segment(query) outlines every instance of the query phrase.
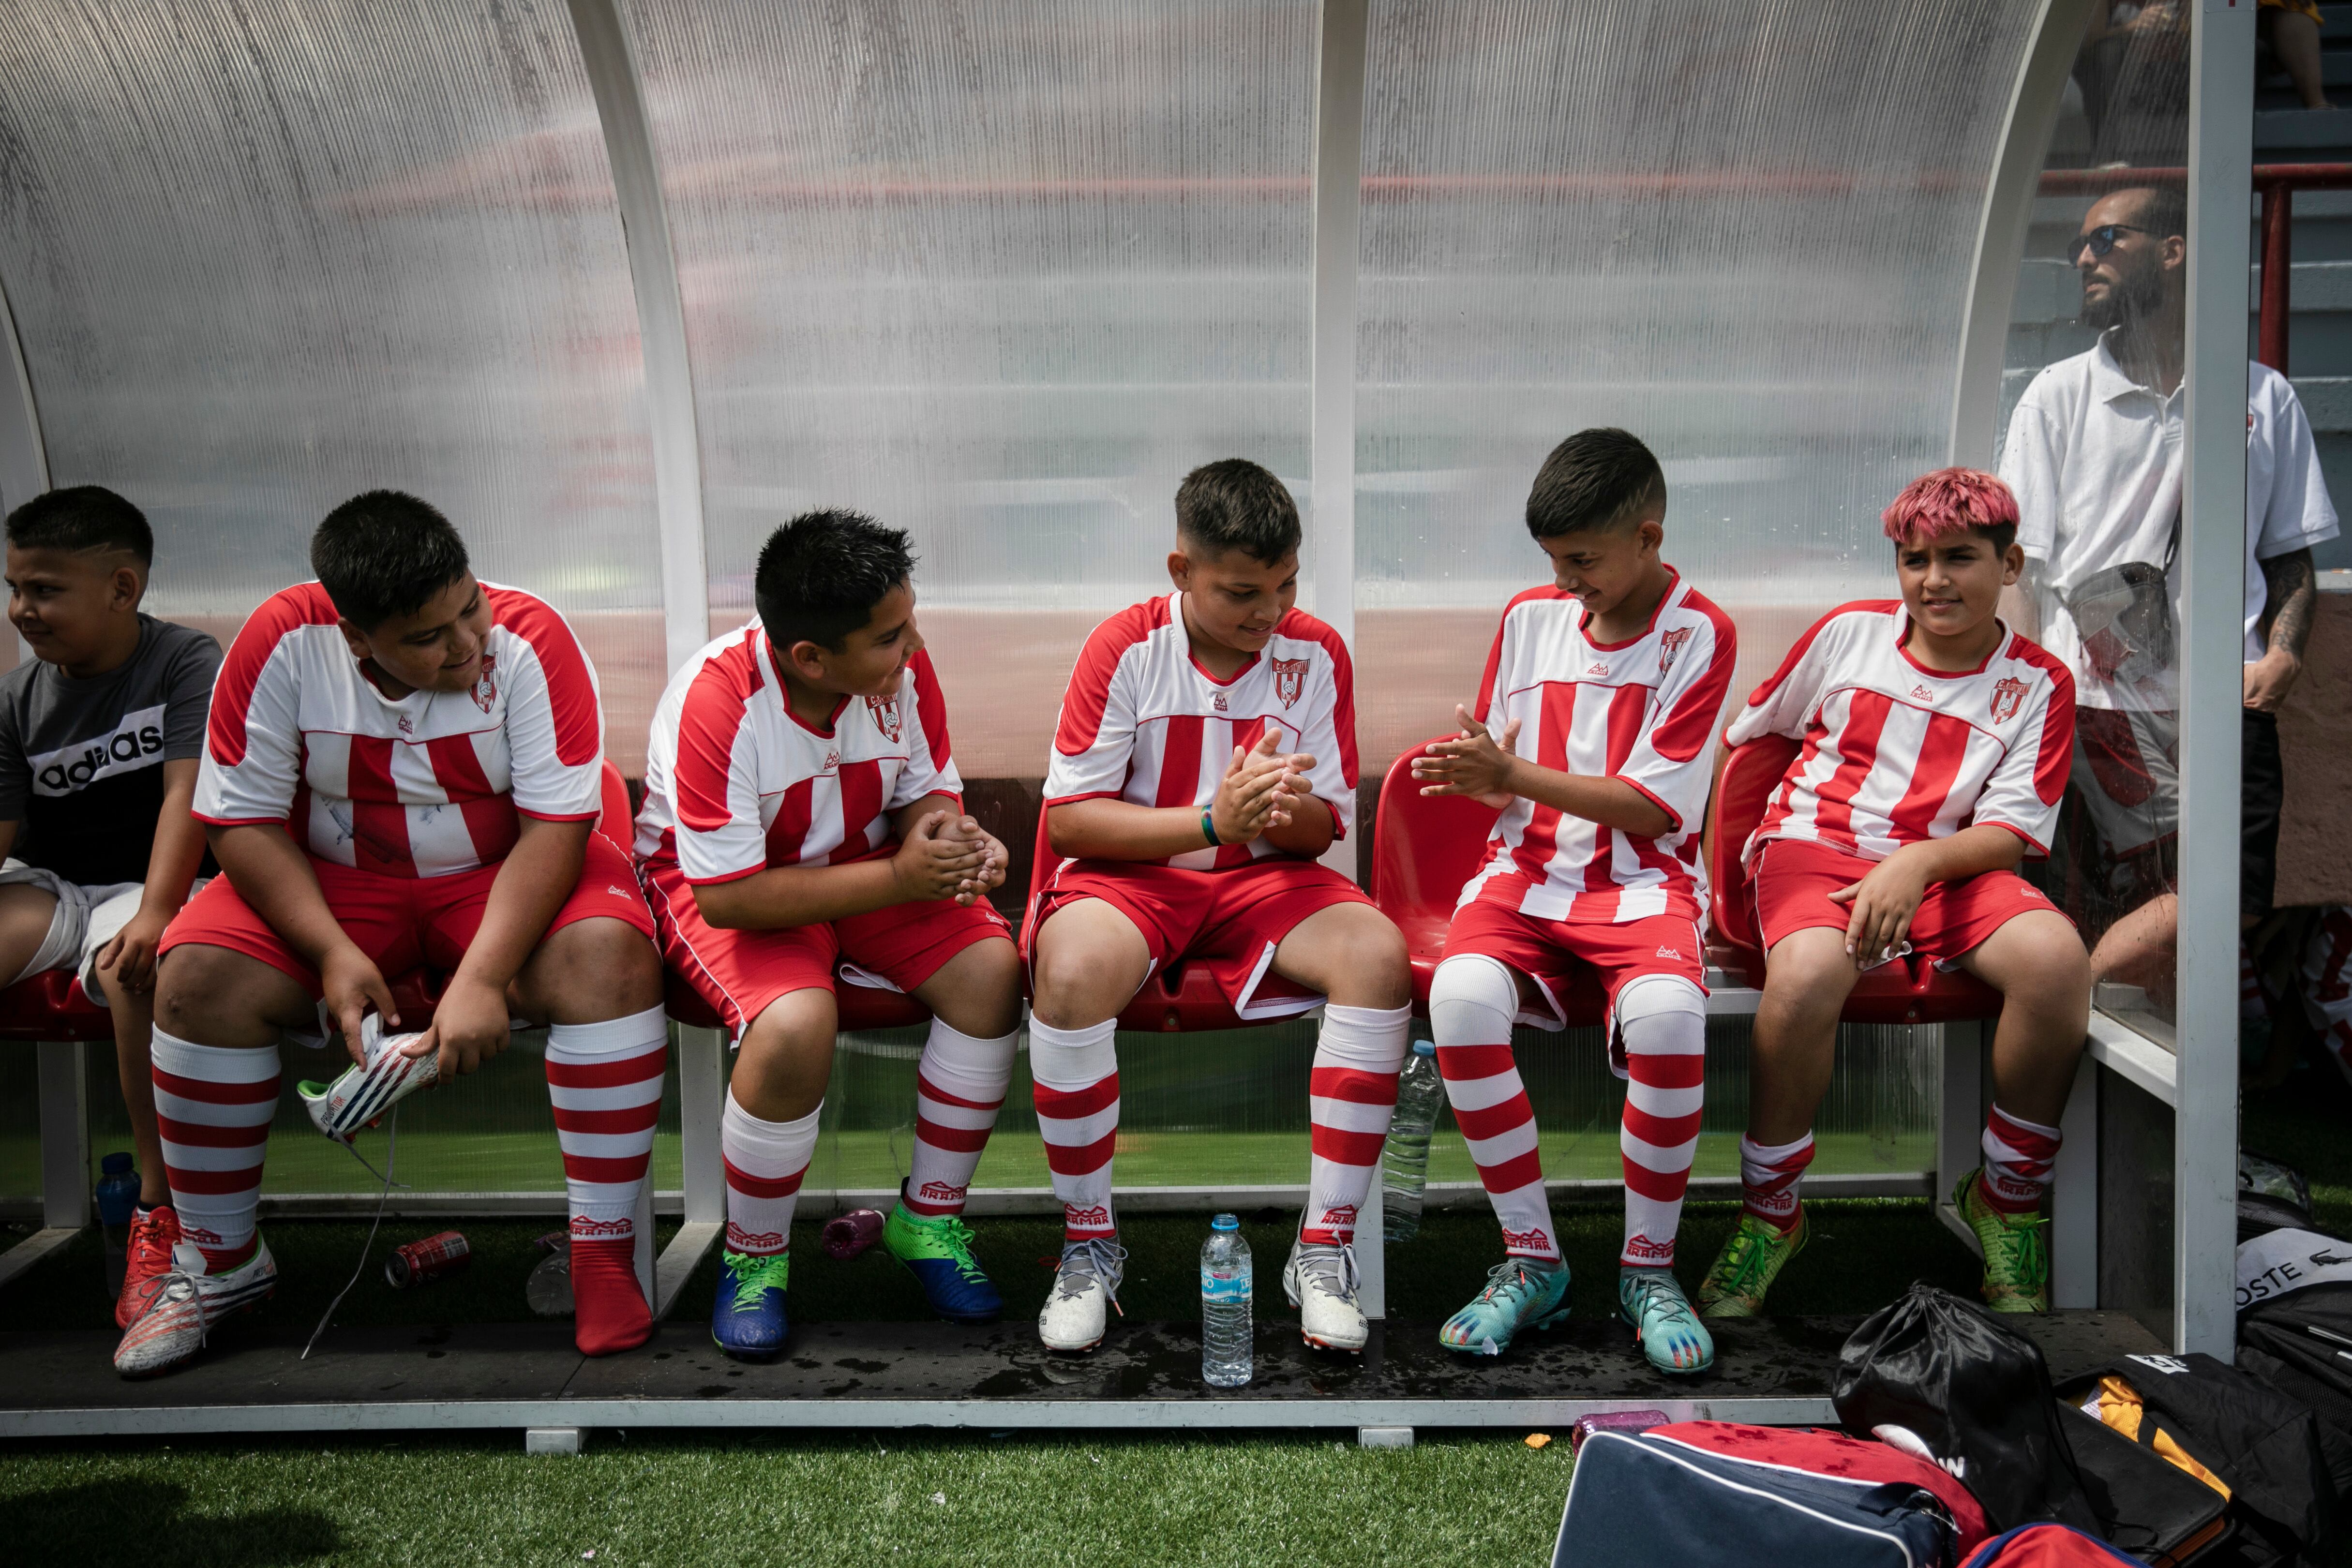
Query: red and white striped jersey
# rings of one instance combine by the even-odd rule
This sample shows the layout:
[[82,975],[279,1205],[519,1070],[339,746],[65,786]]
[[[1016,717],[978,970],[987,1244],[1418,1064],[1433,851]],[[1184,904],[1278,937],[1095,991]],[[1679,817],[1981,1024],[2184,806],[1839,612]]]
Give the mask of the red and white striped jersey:
[[503,860],[520,835],[518,813],[549,821],[594,821],[602,803],[602,717],[596,674],[562,616],[527,591],[480,582],[493,616],[477,685],[461,694],[418,690],[397,701],[382,695],[350,653],[327,591],[315,581],[286,589],[262,602],[236,636],[216,681],[193,812],[215,826],[281,823],[318,858],[391,876],[417,877],[453,873]]
[[1664,915],[1703,921],[1706,888],[1699,844],[1712,784],[1712,742],[1728,699],[1737,634],[1728,617],[1676,575],[1643,632],[1628,641],[1601,644],[1587,638],[1582,603],[1552,586],[1527,591],[1507,604],[1482,679],[1477,711],[1498,739],[1513,717],[1522,722],[1516,752],[1550,770],[1622,779],[1655,802],[1671,819],[1666,833],[1651,838],[1611,829],[1520,796],[1505,808],[1489,841],[1485,862],[1462,890],[1460,905],[1484,899],[1544,919],[1616,924]]
[[[1081,652],[1062,706],[1045,788],[1045,806],[1110,797],[1149,807],[1209,807],[1229,766],[1234,747],[1254,747],[1269,728],[1280,732],[1283,751],[1312,755],[1311,790],[1331,810],[1338,836],[1344,837],[1352,821],[1358,772],[1349,653],[1335,631],[1296,608],[1283,617],[1265,648],[1229,681],[1213,678],[1193,658],[1177,592],[1122,610],[1097,626]],[[1244,845],[1206,846],[1157,862],[1187,869],[1230,869],[1280,852],[1261,839]]]
[[1906,651],[1910,620],[1900,600],[1853,602],[1829,612],[1808,630],[1733,721],[1725,738],[1735,746],[1770,733],[1802,741],[1802,750],[1745,848],[1746,856],[1772,838],[1811,839],[1868,860],[1883,860],[1901,845],[1945,837],[1974,824],[1996,824],[2017,834],[2034,854],[2046,854],[2071,763],[2075,708],[2073,677],[2052,653],[2007,630],[1994,653],[1975,670],[1954,674],[1927,669]]
[[772,643],[757,618],[705,646],[671,678],[653,719],[635,847],[640,859],[674,861],[695,885],[730,882],[777,866],[845,864],[896,850],[889,814],[931,793],[961,798],[961,781],[951,759],[943,698],[927,652],[915,654],[891,697],[842,697],[825,728],[812,727],[793,712]]

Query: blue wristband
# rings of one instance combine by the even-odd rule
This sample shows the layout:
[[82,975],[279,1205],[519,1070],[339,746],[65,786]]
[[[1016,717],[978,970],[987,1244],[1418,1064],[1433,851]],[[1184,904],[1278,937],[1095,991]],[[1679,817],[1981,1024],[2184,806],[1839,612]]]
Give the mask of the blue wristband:
[[1203,808],[1201,825],[1208,846],[1213,847],[1221,845],[1221,841],[1214,828],[1213,818],[1213,808]]

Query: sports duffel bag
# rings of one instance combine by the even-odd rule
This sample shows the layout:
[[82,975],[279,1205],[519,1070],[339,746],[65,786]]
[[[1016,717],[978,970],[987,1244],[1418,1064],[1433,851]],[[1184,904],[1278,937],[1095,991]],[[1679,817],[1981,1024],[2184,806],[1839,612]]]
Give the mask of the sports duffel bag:
[[1624,1568],[1630,1563],[1737,1563],[1751,1568],[1946,1568],[1957,1562],[1955,1527],[1936,1493],[1919,1485],[1812,1473],[1789,1466],[1712,1451],[1659,1430],[1633,1435],[1601,1431],[1588,1438],[1578,1458],[1552,1560],[1555,1568]]
[[2060,1524],[2046,1522],[2021,1526],[1990,1541],[1966,1562],[1965,1568],[2141,1568],[2139,1562],[2094,1537]]

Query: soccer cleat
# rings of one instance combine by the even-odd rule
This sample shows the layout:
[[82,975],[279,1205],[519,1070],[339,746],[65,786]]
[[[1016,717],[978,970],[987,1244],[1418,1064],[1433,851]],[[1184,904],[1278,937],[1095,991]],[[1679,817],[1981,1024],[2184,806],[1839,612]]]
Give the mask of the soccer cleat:
[[1570,1316],[1568,1296],[1570,1276],[1565,1262],[1548,1264],[1522,1257],[1509,1257],[1489,1270],[1486,1288],[1440,1328],[1440,1342],[1445,1348],[1469,1354],[1500,1355],[1522,1329],[1547,1329]]
[[584,1356],[600,1356],[634,1349],[645,1343],[653,1334],[653,1318],[635,1270],[635,1243],[634,1238],[583,1239],[574,1236],[570,1248],[570,1270],[574,1302],[575,1345]]
[[113,1358],[116,1370],[126,1377],[150,1376],[171,1370],[191,1360],[206,1343],[209,1329],[226,1316],[257,1306],[274,1292],[278,1271],[266,1244],[257,1240],[255,1254],[242,1265],[219,1274],[208,1273],[201,1249],[184,1240],[174,1246],[172,1265],[152,1290],[147,1305],[121,1339]]
[[781,1353],[787,1333],[787,1293],[790,1251],[754,1256],[724,1249],[711,1329],[714,1343],[728,1355],[744,1360],[765,1361]]
[[362,1023],[362,1047],[367,1064],[352,1066],[327,1085],[305,1081],[297,1087],[313,1123],[324,1134],[347,1144],[401,1099],[437,1081],[437,1056],[409,1057],[402,1048],[419,1037],[415,1033],[387,1037],[382,1034],[379,1016],[370,1013]]
[[1303,1341],[1311,1347],[1345,1352],[1361,1352],[1368,1340],[1368,1325],[1359,1301],[1359,1275],[1352,1245],[1320,1245],[1295,1242],[1281,1278],[1288,1304],[1299,1310]]
[[1108,1237],[1066,1239],[1055,1281],[1038,1317],[1040,1340],[1049,1350],[1086,1352],[1097,1346],[1106,1335],[1108,1312],[1115,1307],[1128,1251]]
[[1971,1170],[1955,1190],[1953,1203],[1979,1242],[1985,1260],[1981,1293],[1990,1311],[1999,1313],[2047,1312],[2050,1309],[2048,1284],[2049,1268],[2044,1218],[2040,1213],[2009,1214],[1995,1208],[1981,1196],[1980,1170]]
[[1653,1368],[1668,1375],[1686,1375],[1707,1371],[1715,1362],[1715,1347],[1711,1336],[1694,1312],[1675,1275],[1668,1269],[1631,1268],[1621,1270],[1618,1291],[1620,1317],[1635,1331],[1637,1342]]
[[1804,1248],[1810,1233],[1801,1205],[1794,1226],[1785,1232],[1768,1220],[1745,1211],[1700,1284],[1696,1298],[1704,1317],[1721,1320],[1753,1317],[1760,1312],[1767,1294],[1781,1269]]
[[916,1217],[901,1201],[887,1217],[881,1238],[884,1248],[914,1274],[934,1312],[947,1321],[976,1324],[994,1322],[1002,1315],[1002,1294],[970,1251],[972,1233],[958,1216]]
[[117,1327],[127,1330],[142,1314],[173,1266],[173,1251],[182,1236],[176,1212],[166,1203],[134,1214],[128,1235],[125,1273],[116,1302],[115,1316]]

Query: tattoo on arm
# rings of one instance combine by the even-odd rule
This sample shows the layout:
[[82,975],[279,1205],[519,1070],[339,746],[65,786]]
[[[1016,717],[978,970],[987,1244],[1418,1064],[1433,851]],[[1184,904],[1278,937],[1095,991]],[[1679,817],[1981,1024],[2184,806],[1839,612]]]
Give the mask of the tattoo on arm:
[[2307,643],[2315,609],[2316,591],[2315,573],[2311,551],[2306,549],[2266,559],[2261,563],[2265,579],[2267,606],[2271,622],[2266,645],[2270,650],[2288,652],[2300,661]]

